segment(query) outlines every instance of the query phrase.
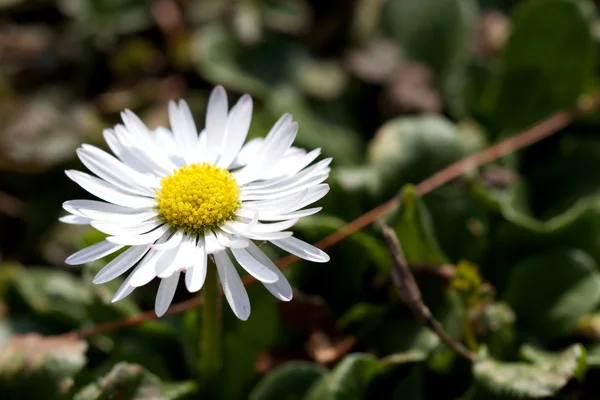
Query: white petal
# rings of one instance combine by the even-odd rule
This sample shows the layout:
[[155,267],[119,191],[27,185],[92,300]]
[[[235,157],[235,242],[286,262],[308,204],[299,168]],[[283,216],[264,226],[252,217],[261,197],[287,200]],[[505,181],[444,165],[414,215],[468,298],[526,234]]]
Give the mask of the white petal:
[[255,259],[244,249],[232,248],[231,251],[235,258],[244,269],[251,275],[258,280],[262,282],[269,283],[275,283],[278,279],[278,275],[274,272]]
[[222,168],[228,168],[239,153],[247,136],[251,121],[253,107],[252,98],[245,93],[231,110],[229,114],[221,147],[220,154],[217,165]]
[[252,242],[245,250],[254,258],[272,271],[277,274],[278,278],[277,282],[273,283],[262,283],[277,299],[284,301],[290,301],[293,296],[293,291],[291,286],[286,278],[283,274],[269,258]]
[[296,256],[306,260],[321,263],[328,262],[330,258],[325,252],[309,244],[294,237],[288,237],[288,238],[276,240],[271,240],[271,243],[292,254],[296,255]]
[[85,217],[78,215],[67,215],[59,218],[59,222],[60,221],[64,223],[78,225],[86,225],[90,224],[91,220],[90,218]]
[[227,96],[224,88],[219,85],[213,89],[210,95],[207,107],[205,128],[206,136],[206,152],[203,156],[203,160],[209,162],[215,162],[220,150],[221,145],[227,122],[228,114],[228,105]]
[[171,250],[160,259],[157,265],[156,271],[159,278],[165,278],[172,275],[176,271],[181,271],[193,265],[196,248],[196,238],[185,235],[184,236],[181,243],[178,248]]
[[131,286],[135,287],[139,287],[143,286],[147,284],[156,277],[156,265],[158,261],[164,252],[150,249],[144,257],[134,271],[130,274],[129,279]]
[[181,246],[171,249],[163,251],[161,256],[159,260],[157,261],[155,270],[157,276],[165,278],[172,275],[175,270],[177,270],[177,265],[173,263],[175,263],[181,250]]
[[288,196],[301,191],[315,187],[325,181],[328,177],[328,173],[324,173],[313,177],[311,180],[292,185],[286,188],[276,189],[267,189],[259,191],[248,191],[240,193],[239,199],[243,201],[266,200],[280,198],[284,196]]
[[114,134],[116,139],[120,144],[122,153],[128,155],[128,158],[134,158],[143,164],[148,166],[155,175],[160,176],[169,172],[176,168],[176,167],[158,147],[155,148],[147,146],[135,136],[130,133],[124,125],[116,125],[114,129]]
[[[175,156],[180,157],[179,152],[176,144],[174,138],[173,134],[168,128],[164,127],[157,127],[154,132],[154,138],[158,146],[168,153],[170,159]],[[183,164],[174,163],[178,166],[182,166]]]
[[299,202],[294,204],[289,207],[284,208],[285,212],[292,212],[305,207],[319,200],[325,196],[329,192],[330,188],[328,184],[320,184],[311,188],[310,188],[306,194]]
[[121,142],[117,137],[116,132],[112,129],[107,129],[103,131],[103,135],[106,142],[115,155],[124,163],[133,169],[143,174],[149,175],[156,175],[154,168],[142,159],[139,158],[139,151],[132,151],[129,146]]
[[285,231],[281,232],[271,232],[263,233],[247,232],[243,232],[240,234],[250,239],[257,240],[270,240],[268,241],[275,240],[284,239],[290,237],[293,233],[289,231]]
[[156,250],[165,250],[174,248],[179,246],[182,240],[184,235],[182,231],[175,231],[172,236],[162,243],[157,243],[149,246],[152,248]]
[[322,207],[311,208],[307,209],[299,210],[285,214],[268,216],[260,216],[260,220],[265,221],[275,221],[291,219],[297,219],[308,216],[312,215],[322,210]]
[[136,208],[142,208],[153,207],[155,203],[154,198],[135,196],[124,193],[109,183],[79,171],[72,170],[64,171],[68,177],[92,194],[111,203],[127,207]]
[[180,272],[176,272],[176,273],[169,277],[161,280],[157,294],[156,298],[155,307],[156,316],[161,317],[165,314],[169,307],[173,299],[177,286],[179,279]]
[[279,178],[271,179],[261,182],[253,182],[247,185],[242,188],[242,193],[264,194],[269,193],[275,194],[284,190],[300,187],[306,183],[312,182],[316,185],[323,176],[326,178],[331,170],[327,165],[331,162],[331,158],[322,161],[294,175],[286,177],[283,179]]
[[257,156],[259,150],[261,149],[264,142],[264,138],[260,137],[258,138],[254,138],[250,140],[245,143],[234,161],[230,166],[230,168],[238,168],[246,165],[252,159]]
[[199,161],[203,161],[204,159],[204,155],[206,155],[207,141],[207,136],[204,129],[199,134],[196,146],[197,150],[197,154],[199,155]]
[[234,314],[241,320],[247,320],[251,311],[249,298],[242,282],[233,264],[225,252],[217,252],[214,255],[218,273],[225,296]]
[[[134,113],[129,110],[125,110],[121,115],[123,121],[128,134],[122,139],[134,144],[140,149],[142,150],[145,156],[151,158],[151,162],[160,167],[168,171],[173,169],[176,166],[170,161],[168,156],[161,147],[157,145],[156,141],[151,136],[150,131],[142,120]],[[119,136],[119,125],[115,129]]]
[[113,260],[108,263],[105,267],[100,270],[93,280],[93,284],[98,284],[105,283],[114,279],[126,272],[136,263],[141,259],[148,250],[147,246],[132,246]]
[[144,221],[158,215],[154,208],[143,208],[139,209],[120,206],[105,202],[90,200],[71,200],[63,203],[63,208],[69,212],[96,220],[112,222],[129,222]]
[[109,241],[116,244],[133,245],[147,245],[152,243],[158,239],[162,236],[169,230],[169,226],[165,224],[159,227],[153,231],[140,235],[134,236],[110,236],[106,239]]
[[204,239],[200,238],[198,241],[195,256],[194,265],[186,270],[185,280],[188,291],[193,293],[199,291],[202,287],[205,281],[207,272],[207,257]]
[[198,161],[198,156],[195,152],[198,132],[192,115],[188,105],[185,101],[181,100],[177,106],[172,100],[169,104],[169,118],[171,127],[177,147],[182,154],[187,163],[193,163]]
[[97,260],[108,255],[113,253],[119,250],[124,247],[123,245],[115,244],[109,242],[105,240],[100,242],[82,249],[68,257],[65,261],[66,264],[73,265],[78,265]]
[[266,224],[257,223],[252,226],[239,222],[234,221],[227,223],[227,226],[231,227],[235,230],[241,233],[245,233],[247,232],[253,234],[266,233],[279,232],[286,229],[290,228],[298,222],[298,219],[291,219],[293,220],[288,220],[274,223]]
[[294,207],[301,202],[304,197],[308,194],[308,189],[294,193],[287,196],[270,200],[250,201],[246,201],[242,202],[242,208],[246,210],[259,212],[259,217],[265,213],[276,213],[280,214],[287,211],[290,208]]
[[129,275],[115,293],[111,301],[113,303],[121,300],[130,295],[137,287],[131,284],[131,280],[132,276],[140,266],[139,264],[133,272],[133,273]]
[[286,159],[276,165],[278,168],[285,160],[285,166],[281,167],[281,172],[285,175],[293,175],[297,173],[302,170],[313,162],[321,153],[321,149],[317,148],[303,155],[298,157],[294,157],[293,160]]
[[212,231],[206,231],[204,236],[205,240],[206,252],[208,254],[212,254],[216,252],[224,250],[224,247],[221,245]]
[[248,241],[247,239],[231,235],[219,229],[213,231],[220,244],[223,248],[242,248],[247,246]]
[[234,176],[240,186],[258,179],[265,170],[274,167],[275,164],[290,147],[296,136],[298,129],[298,124],[294,122],[288,125],[284,125],[271,140],[267,137],[259,153],[260,157],[255,158],[249,162],[246,166],[239,171],[234,172]]
[[133,222],[125,221],[120,224],[112,222],[96,221],[91,221],[91,226],[102,232],[110,235],[125,236],[137,235],[146,233],[163,224],[164,223],[161,218],[155,217],[149,220],[140,222]]
[[77,155],[85,166],[91,171],[99,177],[122,189],[137,195],[146,196],[154,196],[154,188],[160,187],[158,180],[148,178],[144,175],[134,170],[107,153],[93,146],[83,144],[81,149],[77,149]]

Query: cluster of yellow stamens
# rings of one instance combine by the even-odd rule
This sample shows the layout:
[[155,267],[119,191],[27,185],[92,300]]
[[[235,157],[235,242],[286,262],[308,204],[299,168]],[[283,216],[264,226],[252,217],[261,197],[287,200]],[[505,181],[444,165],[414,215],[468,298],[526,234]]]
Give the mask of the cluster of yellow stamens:
[[238,199],[240,190],[235,179],[229,171],[209,163],[187,165],[175,170],[173,174],[165,177],[161,181],[161,187],[157,192],[158,211],[162,217],[173,226],[188,232],[200,232],[211,229],[232,218],[239,204]]

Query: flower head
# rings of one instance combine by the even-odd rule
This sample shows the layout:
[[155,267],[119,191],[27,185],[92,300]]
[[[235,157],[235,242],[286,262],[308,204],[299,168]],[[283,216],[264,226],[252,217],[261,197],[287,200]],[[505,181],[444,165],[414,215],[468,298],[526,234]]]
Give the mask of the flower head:
[[194,293],[202,288],[209,265],[208,256],[213,257],[226,298],[236,316],[244,321],[250,315],[250,302],[232,259],[267,288],[279,300],[290,301],[293,290],[282,273],[254,242],[267,241],[286,251],[309,261],[325,262],[330,259],[324,252],[292,236],[289,230],[300,218],[319,212],[320,208],[304,208],[323,197],[328,191],[329,158],[312,164],[320,153],[319,149],[308,152],[292,146],[298,127],[289,114],[283,115],[275,124],[266,137],[245,141],[251,123],[252,99],[246,94],[229,110],[225,90],[220,85],[211,92],[208,104],[205,129],[198,134],[190,109],[184,101],[169,104],[170,130],[162,127],[152,131],[129,109],[122,113],[123,124],[104,131],[105,140],[115,156],[85,143],[77,152],[80,160],[97,177],[78,171],[66,171],[66,175],[86,190],[104,201],[80,200],[66,201],[62,207],[71,214],[60,219],[66,223],[88,224],[109,236],[103,241],[81,250],[69,257],[65,262],[75,265],[99,259],[126,247],[127,249],[107,264],[94,278],[94,284],[106,283],[132,270],[113,298],[116,302],[157,277],[161,280],[156,299],[156,312],[160,317],[169,308],[182,273],[188,290]]

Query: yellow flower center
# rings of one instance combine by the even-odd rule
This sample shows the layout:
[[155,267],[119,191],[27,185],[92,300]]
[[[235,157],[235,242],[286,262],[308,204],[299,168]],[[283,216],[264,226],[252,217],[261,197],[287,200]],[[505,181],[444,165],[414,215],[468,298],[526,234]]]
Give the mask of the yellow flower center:
[[173,174],[165,177],[161,181],[161,187],[157,192],[158,213],[173,226],[188,232],[200,232],[214,228],[233,217],[239,204],[238,199],[240,189],[235,179],[230,172],[209,163],[187,165],[175,170]]

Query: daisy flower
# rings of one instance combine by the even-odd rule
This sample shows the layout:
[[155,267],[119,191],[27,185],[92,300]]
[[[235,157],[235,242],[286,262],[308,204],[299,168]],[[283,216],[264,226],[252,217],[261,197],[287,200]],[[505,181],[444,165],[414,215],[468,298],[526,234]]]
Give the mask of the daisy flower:
[[104,201],[76,200],[64,202],[63,207],[70,214],[60,219],[65,223],[88,224],[109,236],[103,241],[83,249],[67,258],[66,263],[76,265],[94,261],[126,247],[124,251],[100,270],[92,282],[97,284],[106,283],[132,270],[112,299],[116,302],[156,278],[160,279],[155,308],[156,314],[161,317],[170,305],[182,274],[188,291],[197,292],[203,287],[212,256],[226,298],[234,314],[245,321],[251,312],[249,299],[232,259],[267,288],[278,300],[289,301],[292,297],[292,289],[285,277],[256,244],[266,241],[303,259],[315,262],[326,262],[330,259],[323,251],[294,237],[289,230],[300,218],[317,213],[321,208],[304,208],[324,197],[330,187],[323,182],[328,178],[330,158],[312,164],[320,153],[320,148],[309,152],[292,146],[299,127],[290,114],[283,115],[274,125],[265,138],[256,138],[245,143],[251,121],[253,106],[251,97],[245,94],[229,111],[227,96],[223,87],[218,86],[211,93],[207,108],[205,129],[199,134],[187,103],[183,101],[169,103],[170,130],[162,127],[152,131],[132,112],[126,109],[121,115],[123,123],[102,132],[114,156],[96,147],[85,144],[76,151],[80,160],[95,176],[75,170],[66,171],[67,176],[87,191]]

